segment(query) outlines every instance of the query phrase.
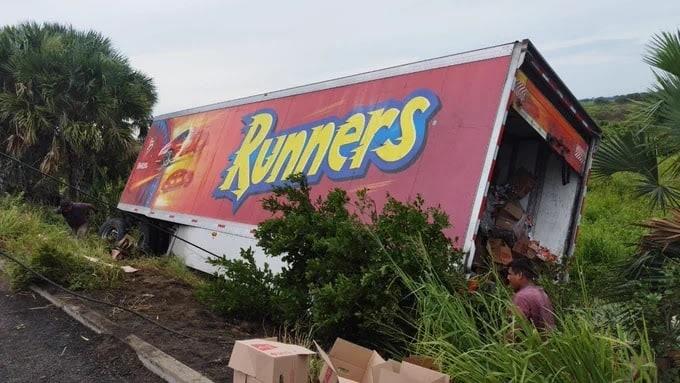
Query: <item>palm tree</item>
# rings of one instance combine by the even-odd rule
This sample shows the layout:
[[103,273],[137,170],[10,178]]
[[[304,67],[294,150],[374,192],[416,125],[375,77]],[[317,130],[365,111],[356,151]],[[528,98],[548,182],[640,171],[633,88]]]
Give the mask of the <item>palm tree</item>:
[[648,100],[638,103],[640,109],[629,122],[626,130],[605,139],[593,163],[593,176],[605,177],[621,172],[630,172],[636,175],[635,188],[639,196],[648,198],[653,207],[668,208],[680,207],[680,192],[677,181],[680,170],[680,30],[675,33],[664,32],[654,36],[648,47],[644,61],[653,67],[656,83]]
[[139,138],[144,136],[151,117],[151,111],[156,99],[155,89],[150,78],[131,68],[126,58],[114,49],[109,39],[94,31],[78,31],[67,25],[25,23],[17,26],[4,27],[0,31],[0,144],[0,148],[26,161],[40,166],[43,171],[66,178],[71,185],[80,186],[84,182],[91,183],[98,177],[125,177],[133,160]]

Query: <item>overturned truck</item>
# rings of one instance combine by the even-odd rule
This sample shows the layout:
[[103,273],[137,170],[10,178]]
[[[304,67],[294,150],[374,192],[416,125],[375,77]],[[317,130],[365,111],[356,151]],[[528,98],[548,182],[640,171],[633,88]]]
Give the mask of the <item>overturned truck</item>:
[[[507,44],[191,109],[159,116],[154,120],[117,207],[154,223],[142,227],[146,243],[157,251],[173,253],[183,258],[188,266],[211,273],[210,253],[237,258],[240,248],[254,247],[257,261],[264,264],[265,258],[250,230],[270,215],[261,207],[261,198],[293,173],[305,173],[315,195],[322,195],[332,188],[342,188],[350,192],[366,189],[379,206],[385,202],[387,193],[403,201],[421,194],[428,204],[439,205],[449,214],[453,227],[446,232],[467,253],[466,266],[469,270],[484,264],[484,258],[506,264],[514,255],[553,260],[572,255],[593,152],[601,131],[531,43],[527,40]],[[103,229],[103,235],[119,235],[126,230],[123,220],[111,220]],[[266,260],[274,270],[283,266],[274,259]]]

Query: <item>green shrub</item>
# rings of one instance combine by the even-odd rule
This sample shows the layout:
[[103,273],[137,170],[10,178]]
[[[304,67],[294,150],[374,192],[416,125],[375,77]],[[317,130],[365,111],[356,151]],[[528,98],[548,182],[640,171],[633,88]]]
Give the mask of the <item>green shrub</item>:
[[256,266],[252,249],[242,249],[240,255],[242,259],[229,259],[225,258],[211,259],[210,263],[220,268],[222,274],[216,274],[215,278],[199,286],[197,293],[198,298],[211,309],[217,312],[248,320],[273,319],[277,317],[276,308],[273,304],[274,296],[275,277],[267,265],[261,270]]
[[[254,230],[259,245],[269,256],[280,257],[287,266],[274,278],[265,270],[258,270],[252,261],[221,261],[217,263],[222,269],[221,276],[202,295],[206,301],[232,315],[243,317],[244,312],[261,312],[279,324],[300,324],[312,330],[315,338],[326,345],[339,336],[390,352],[404,348],[414,329],[402,318],[415,308],[415,301],[393,271],[393,263],[415,278],[423,272],[423,263],[413,250],[413,237],[421,237],[431,255],[430,260],[439,278],[451,286],[461,286],[464,278],[460,270],[462,255],[441,231],[449,226],[448,218],[440,209],[426,207],[421,197],[404,204],[390,197],[380,211],[365,192],[359,192],[353,204],[345,191],[336,188],[325,196],[312,201],[309,188],[303,176],[292,177],[290,183],[275,190],[272,196],[264,199],[263,206],[273,215]],[[378,329],[395,329],[391,337],[385,338]],[[264,278],[267,286],[258,286],[256,281]],[[263,301],[271,306],[262,308]],[[240,298],[244,294],[255,295]]]

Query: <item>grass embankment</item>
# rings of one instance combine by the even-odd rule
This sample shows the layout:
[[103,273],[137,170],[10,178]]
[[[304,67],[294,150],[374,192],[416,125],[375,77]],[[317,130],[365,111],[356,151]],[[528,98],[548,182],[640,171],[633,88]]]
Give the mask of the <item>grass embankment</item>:
[[[118,266],[127,265],[164,274],[195,287],[202,283],[201,279],[186,268],[181,260],[174,257],[146,258],[127,259],[117,262],[110,257],[108,245],[93,234],[81,239],[74,237],[61,216],[52,212],[50,208],[24,203],[20,197],[0,196],[0,250],[18,258],[39,272],[63,286],[73,289],[80,290],[113,288],[121,281],[123,272]],[[38,281],[37,277],[20,266],[1,256],[6,274],[14,288],[21,288]],[[93,262],[92,258],[99,259],[101,262]]]
[[[79,240],[75,238],[64,224],[60,222],[60,217],[45,208],[28,205],[16,197],[0,197],[0,250],[18,258],[36,270],[54,281],[72,289],[92,289],[113,287],[120,278],[121,270],[89,261],[86,257],[102,258],[106,253],[105,245],[94,237],[90,237]],[[37,281],[37,277],[17,264],[5,258],[5,269],[13,287],[22,288],[33,282]]]

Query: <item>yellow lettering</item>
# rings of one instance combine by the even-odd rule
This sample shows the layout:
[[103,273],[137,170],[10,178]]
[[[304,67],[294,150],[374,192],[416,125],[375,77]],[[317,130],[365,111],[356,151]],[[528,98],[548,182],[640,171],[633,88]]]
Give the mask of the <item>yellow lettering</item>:
[[276,142],[271,154],[267,155],[272,142],[274,139],[271,138],[264,141],[260,149],[256,160],[253,165],[252,176],[252,184],[257,184],[262,182],[273,166],[280,152],[285,140],[285,136],[279,136],[275,138]]
[[361,113],[356,113],[348,118],[346,122],[339,127],[328,153],[328,163],[330,168],[335,171],[340,171],[344,165],[347,159],[340,152],[340,148],[345,145],[350,143],[357,142],[361,136],[365,127],[365,116]]
[[370,118],[365,131],[357,148],[351,162],[350,169],[358,169],[364,161],[367,151],[377,132],[382,128],[391,126],[394,122],[399,114],[399,110],[395,108],[386,109],[383,108],[370,112]]
[[[219,190],[233,192],[238,200],[250,186],[250,164],[249,160],[252,153],[258,148],[265,138],[272,127],[274,120],[273,116],[268,113],[261,113],[253,116],[247,132],[242,144],[236,154],[231,166],[228,170],[224,182],[219,186]],[[230,189],[235,180],[237,180],[237,187],[234,189]]]
[[[293,171],[300,157],[305,145],[307,135],[307,131],[299,131],[285,136],[285,143],[278,158],[274,167],[267,180],[270,183],[280,180],[286,179]],[[287,165],[283,173],[279,178],[279,174],[285,163]]]
[[295,169],[296,173],[304,172],[305,168],[314,152],[317,151],[310,166],[306,173],[307,176],[313,176],[317,174],[321,165],[322,164],[332,140],[335,129],[335,123],[329,123],[324,125],[312,128],[312,132],[298,163]]
[[430,107],[431,103],[426,97],[419,96],[411,99],[403,107],[400,118],[401,132],[401,136],[396,144],[389,140],[386,141],[383,146],[379,147],[375,151],[378,156],[385,161],[390,162],[395,162],[407,156],[413,148],[417,139],[417,133],[414,118],[416,111],[424,112]]

